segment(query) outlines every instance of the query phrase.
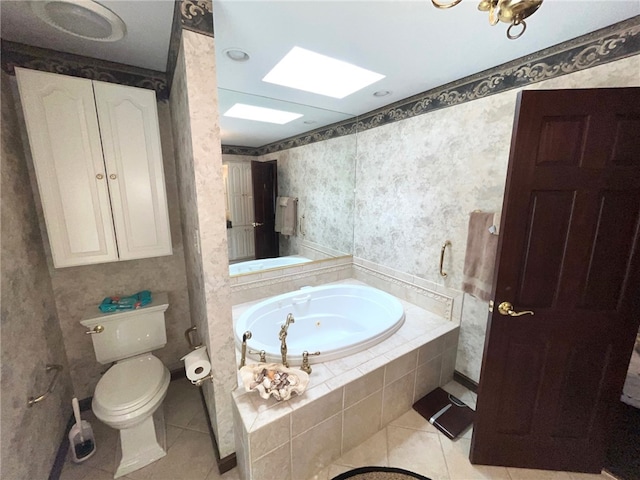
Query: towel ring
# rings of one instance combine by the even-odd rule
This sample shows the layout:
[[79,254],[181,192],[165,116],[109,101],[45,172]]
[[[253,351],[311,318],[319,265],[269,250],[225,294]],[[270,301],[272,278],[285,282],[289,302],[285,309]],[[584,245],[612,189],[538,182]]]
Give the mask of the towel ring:
[[447,239],[442,246],[441,248],[440,261],[440,275],[443,277],[447,277],[447,273],[443,271],[443,267],[444,261],[445,251],[447,246],[451,246],[451,242]]

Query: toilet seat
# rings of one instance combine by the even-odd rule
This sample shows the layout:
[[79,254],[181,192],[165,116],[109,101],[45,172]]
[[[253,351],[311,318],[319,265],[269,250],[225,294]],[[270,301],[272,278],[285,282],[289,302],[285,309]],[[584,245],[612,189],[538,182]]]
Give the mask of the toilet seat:
[[92,409],[97,417],[104,422],[116,428],[120,425],[134,422],[152,412],[163,399],[166,394],[170,378],[169,372],[158,358],[150,354],[143,354],[117,363],[108,370],[99,381],[94,394],[92,404]]

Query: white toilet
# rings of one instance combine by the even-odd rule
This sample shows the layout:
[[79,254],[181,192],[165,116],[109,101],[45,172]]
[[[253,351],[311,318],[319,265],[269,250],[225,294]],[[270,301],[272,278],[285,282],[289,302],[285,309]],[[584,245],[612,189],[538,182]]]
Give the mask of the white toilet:
[[102,364],[116,363],[100,378],[93,396],[92,409],[96,417],[107,425],[120,431],[121,458],[113,478],[120,477],[145,466],[165,456],[165,432],[163,411],[160,407],[166,395],[170,379],[170,373],[160,360],[150,352],[163,347],[167,344],[164,313],[168,307],[167,293],[153,293],[153,302],[139,309],[109,313],[102,313],[96,306],[86,311],[80,323],[90,331],[96,358]]

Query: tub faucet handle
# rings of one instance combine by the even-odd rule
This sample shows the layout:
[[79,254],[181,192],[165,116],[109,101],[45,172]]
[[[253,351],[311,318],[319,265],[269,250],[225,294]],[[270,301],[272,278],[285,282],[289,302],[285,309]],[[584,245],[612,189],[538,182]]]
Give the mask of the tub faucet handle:
[[246,360],[247,339],[251,339],[252,335],[250,331],[246,331],[243,335],[242,339],[241,356],[240,364],[239,369],[240,369],[245,366]]
[[266,363],[266,351],[264,350],[257,351],[255,350],[249,350],[249,354],[259,354],[261,363]]
[[302,365],[300,369],[308,374],[311,374],[312,370],[312,369],[309,363],[309,358],[307,358],[311,355],[315,356],[320,355],[320,352],[318,351],[310,354],[308,351],[303,351],[302,355],[303,359]]

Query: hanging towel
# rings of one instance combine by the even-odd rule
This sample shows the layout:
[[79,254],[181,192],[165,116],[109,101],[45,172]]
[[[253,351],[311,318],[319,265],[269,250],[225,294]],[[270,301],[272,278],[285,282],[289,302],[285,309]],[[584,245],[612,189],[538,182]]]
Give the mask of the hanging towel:
[[478,212],[472,212],[470,215],[468,232],[467,245],[463,274],[462,290],[484,301],[490,301],[498,238],[497,235],[491,234],[489,230],[494,224],[494,213]]
[[291,197],[277,197],[276,201],[275,224],[275,231],[287,236],[294,235],[296,231],[297,207],[297,201]]

